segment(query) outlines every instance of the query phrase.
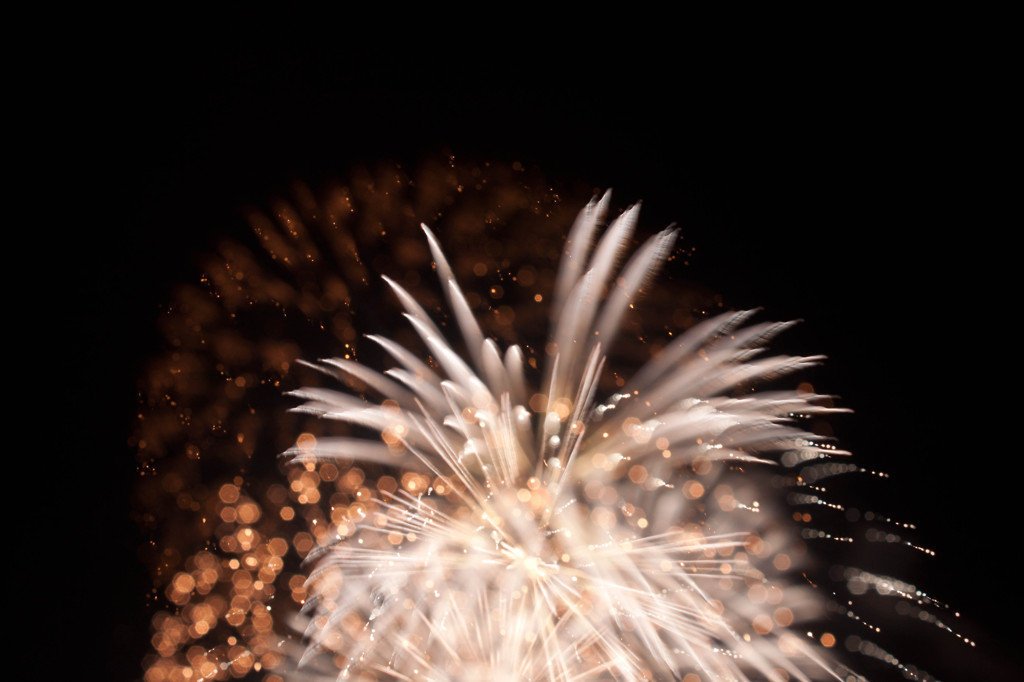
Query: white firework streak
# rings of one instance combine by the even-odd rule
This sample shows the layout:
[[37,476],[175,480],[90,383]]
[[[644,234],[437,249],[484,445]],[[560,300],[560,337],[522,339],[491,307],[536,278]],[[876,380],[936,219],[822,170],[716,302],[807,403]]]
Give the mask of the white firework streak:
[[[297,410],[373,430],[375,438],[324,438],[286,452],[299,460],[336,459],[386,465],[415,475],[411,484],[353,506],[333,536],[337,542],[313,552],[305,663],[326,654],[341,662],[343,678],[365,674],[404,680],[476,680],[681,679],[692,671],[701,679],[778,680],[838,677],[843,668],[790,626],[802,616],[821,616],[813,591],[767,575],[755,563],[759,509],[731,515],[702,499],[723,473],[773,462],[783,453],[796,451],[797,460],[843,453],[793,424],[792,416],[835,411],[820,404],[822,396],[794,391],[755,391],[749,386],[819,362],[819,357],[760,357],[763,344],[789,323],[746,325],[750,311],[709,318],[675,339],[607,401],[594,402],[599,377],[623,316],[669,255],[677,234],[670,228],[651,238],[620,267],[638,219],[638,205],[617,217],[598,239],[611,200],[608,193],[586,205],[571,229],[556,281],[544,379],[540,388],[528,389],[522,350],[514,344],[503,353],[480,329],[433,233],[422,226],[469,358],[460,357],[412,294],[387,279],[434,362],[430,364],[388,338],[371,336],[398,364],[382,374],[347,359],[326,359],[313,366],[356,388],[383,396],[378,404],[356,395],[315,387],[292,393],[306,402]],[[747,598],[753,585],[771,590],[772,600]]]

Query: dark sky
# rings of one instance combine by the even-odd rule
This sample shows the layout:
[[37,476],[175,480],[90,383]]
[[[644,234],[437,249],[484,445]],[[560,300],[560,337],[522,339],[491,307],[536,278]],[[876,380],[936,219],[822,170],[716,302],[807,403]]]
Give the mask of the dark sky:
[[739,306],[763,305],[771,318],[804,318],[798,342],[831,357],[823,381],[857,412],[838,429],[861,462],[892,473],[885,507],[920,526],[919,539],[939,553],[924,571],[923,585],[971,618],[970,634],[980,640],[977,669],[993,680],[1009,658],[1004,611],[1020,598],[1003,586],[1011,543],[1001,539],[1009,527],[1013,445],[1000,405],[1017,390],[999,356],[1007,328],[994,234],[1000,218],[991,206],[1007,184],[987,164],[998,137],[988,126],[992,95],[955,45],[822,39],[806,46],[765,45],[746,53],[728,42],[709,50],[664,48],[656,56],[606,48],[599,57],[555,58],[534,53],[526,40],[501,60],[453,49],[312,47],[236,36],[199,45],[171,40],[110,46],[79,83],[93,114],[83,129],[73,171],[90,187],[60,263],[84,304],[72,310],[79,333],[70,357],[83,376],[64,396],[84,408],[71,424],[94,459],[77,474],[111,492],[95,509],[124,565],[123,575],[105,588],[115,643],[104,632],[96,645],[115,680],[133,677],[148,636],[141,594],[147,587],[144,570],[133,562],[138,537],[128,519],[127,491],[135,474],[133,455],[124,444],[132,424],[136,375],[158,338],[153,326],[158,306],[223,229],[237,229],[240,206],[283,194],[293,178],[319,182],[367,161],[394,160],[409,164],[447,148],[461,158],[537,164],[550,178],[614,188],[620,203],[643,198],[652,223],[678,221],[688,242],[698,247],[691,273]]

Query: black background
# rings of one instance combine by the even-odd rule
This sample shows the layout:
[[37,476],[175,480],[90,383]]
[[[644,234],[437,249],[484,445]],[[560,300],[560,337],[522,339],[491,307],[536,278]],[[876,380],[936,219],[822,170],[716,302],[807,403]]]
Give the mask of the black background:
[[342,177],[353,166],[385,159],[414,164],[448,149],[461,161],[522,161],[554,179],[614,188],[619,206],[643,198],[649,230],[676,220],[696,252],[689,275],[723,293],[735,306],[764,306],[770,318],[804,318],[795,343],[830,357],[819,389],[839,394],[858,414],[839,423],[838,434],[863,464],[893,474],[878,505],[919,526],[919,540],[939,553],[926,564],[921,585],[965,614],[962,630],[980,642],[972,652],[950,638],[947,647],[964,653],[943,679],[1011,679],[1010,623],[1019,604],[1010,516],[1016,490],[1014,425],[1003,408],[1018,392],[1007,350],[1010,324],[1000,210],[1009,182],[1001,172],[1001,89],[988,68],[1000,60],[999,47],[933,34],[910,21],[891,31],[865,26],[752,40],[720,26],[696,46],[690,41],[703,30],[624,43],[619,37],[531,32],[464,43],[450,35],[352,40],[365,28],[348,25],[336,35],[228,30],[200,39],[183,30],[163,38],[144,32],[90,46],[89,59],[73,67],[63,106],[73,109],[71,138],[54,192],[84,190],[61,222],[55,267],[71,306],[53,312],[70,338],[65,356],[74,378],[55,393],[74,409],[63,421],[74,439],[68,481],[104,491],[78,549],[83,561],[96,558],[96,535],[119,568],[99,567],[93,606],[102,605],[104,625],[85,641],[93,661],[113,679],[137,679],[149,639],[146,574],[135,555],[142,538],[129,520],[128,492],[136,475],[130,436],[140,366],[159,344],[155,321],[174,284],[194,275],[196,256],[241,225],[240,208],[286,194],[290,181]]

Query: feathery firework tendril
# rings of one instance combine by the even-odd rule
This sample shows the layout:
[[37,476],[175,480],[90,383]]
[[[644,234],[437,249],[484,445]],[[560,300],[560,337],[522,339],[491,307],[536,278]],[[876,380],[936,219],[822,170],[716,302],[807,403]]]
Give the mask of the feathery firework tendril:
[[814,364],[820,357],[761,357],[762,346],[790,323],[748,324],[751,312],[730,313],[707,319],[675,339],[606,401],[594,400],[607,354],[624,315],[671,252],[677,233],[671,227],[649,239],[620,269],[640,211],[635,205],[613,220],[601,236],[611,197],[607,193],[581,211],[568,237],[552,296],[551,329],[540,386],[529,387],[526,354],[515,344],[503,352],[479,327],[435,236],[423,226],[438,275],[467,354],[461,356],[411,293],[387,279],[430,358],[426,359],[388,338],[370,336],[397,364],[382,374],[349,359],[325,359],[312,366],[347,384],[352,393],[312,387],[292,392],[305,403],[295,409],[372,432],[372,437],[302,438],[287,454],[302,462],[335,459],[381,465],[403,472],[398,482],[351,505],[329,534],[336,540],[310,554],[307,672],[326,654],[340,662],[343,678],[363,672],[406,680],[471,680],[684,679],[808,679],[849,674],[794,626],[824,611],[815,592],[789,579],[790,559],[775,561],[790,540],[768,512],[776,500],[761,471],[788,453],[793,463],[844,453],[794,424],[795,416],[835,411],[823,396],[790,390],[754,391],[754,385]]

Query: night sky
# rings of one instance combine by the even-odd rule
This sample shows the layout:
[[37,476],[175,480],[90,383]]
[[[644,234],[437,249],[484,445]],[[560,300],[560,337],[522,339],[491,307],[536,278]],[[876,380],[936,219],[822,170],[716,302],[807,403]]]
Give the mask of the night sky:
[[[223,236],[245,232],[241,209],[287,195],[291,181],[327,182],[362,164],[391,160],[408,165],[449,152],[466,162],[501,161],[539,167],[552,182],[614,189],[617,207],[644,199],[643,224],[649,233],[675,220],[696,253],[685,275],[718,291],[735,307],[762,306],[768,318],[805,320],[793,333],[790,349],[830,356],[815,385],[857,412],[837,421],[836,432],[861,464],[891,473],[873,504],[919,526],[916,538],[939,554],[913,569],[917,583],[964,614],[963,632],[980,643],[974,651],[936,635],[956,655],[929,667],[927,654],[914,660],[944,679],[1010,679],[1009,609],[1019,607],[1010,523],[1015,445],[1002,405],[1018,390],[1002,357],[1008,323],[994,234],[999,219],[991,203],[1005,185],[984,158],[998,139],[985,125],[989,91],[963,64],[957,48],[881,38],[875,43],[821,40],[803,47],[769,45],[741,56],[726,43],[713,50],[668,47],[649,57],[607,48],[597,57],[554,58],[534,53],[525,39],[505,59],[484,59],[455,49],[309,46],[228,36],[215,42],[136,41],[106,48],[82,90],[102,94],[82,103],[93,110],[74,161],[88,188],[59,259],[73,296],[70,362],[80,377],[59,391],[76,409],[65,425],[76,434],[68,488],[86,483],[102,493],[88,495],[105,551],[121,569],[99,568],[94,601],[108,610],[88,642],[94,659],[114,679],[136,679],[148,638],[147,577],[135,554],[143,539],[129,519],[128,492],[137,472],[129,446],[140,367],[159,345],[156,316],[175,284],[196,275],[196,258]],[[93,555],[96,539],[82,537],[81,552]]]

